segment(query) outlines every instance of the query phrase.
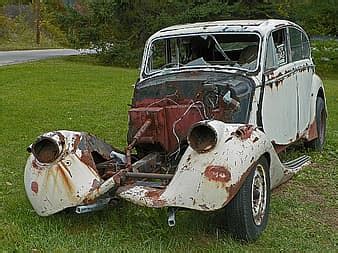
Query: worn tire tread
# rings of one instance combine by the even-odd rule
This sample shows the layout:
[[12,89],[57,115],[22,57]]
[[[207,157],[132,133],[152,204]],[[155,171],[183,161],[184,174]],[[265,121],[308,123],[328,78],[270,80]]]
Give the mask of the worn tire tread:
[[271,192],[270,187],[270,178],[268,164],[266,158],[262,156],[258,161],[257,164],[260,163],[264,166],[266,174],[267,180],[267,201],[266,212],[264,220],[260,226],[258,226],[254,223],[252,215],[251,200],[251,182],[253,178],[254,174],[254,168],[248,176],[240,189],[236,195],[225,208],[225,215],[226,229],[234,238],[245,241],[251,241],[256,240],[266,227],[268,219],[270,199]]

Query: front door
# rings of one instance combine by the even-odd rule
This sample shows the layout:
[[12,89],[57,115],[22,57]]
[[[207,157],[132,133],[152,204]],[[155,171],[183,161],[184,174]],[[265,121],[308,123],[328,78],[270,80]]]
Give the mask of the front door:
[[262,103],[262,125],[264,131],[273,143],[283,145],[288,144],[296,140],[298,127],[298,111],[297,80],[295,73],[294,64],[289,60],[288,47],[287,32],[286,28],[282,28],[271,33],[268,40],[267,52],[265,66],[265,76],[264,91]]

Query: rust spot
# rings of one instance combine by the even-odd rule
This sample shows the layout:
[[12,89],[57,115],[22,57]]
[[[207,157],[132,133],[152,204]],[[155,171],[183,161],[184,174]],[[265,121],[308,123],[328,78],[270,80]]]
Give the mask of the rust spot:
[[160,196],[163,194],[164,190],[165,189],[161,189],[155,190],[152,189],[145,193],[145,197],[151,199],[153,207],[161,207],[165,206],[166,202],[166,201],[160,199]]
[[82,162],[88,166],[88,167],[93,168],[95,169],[96,167],[94,161],[90,152],[86,150],[85,149],[82,153],[81,157],[78,158],[82,161],[80,162]]
[[278,80],[276,82],[276,86],[277,88],[281,85],[283,84],[283,79]]
[[276,143],[274,140],[271,142],[275,150],[278,154],[284,151],[285,151],[288,146],[289,145],[282,145],[276,144]]
[[101,184],[100,183],[97,179],[93,179],[92,186],[91,184],[91,189],[89,191],[91,192],[97,189],[98,189]]
[[36,159],[35,158],[32,162],[32,168],[37,169],[39,169],[40,168],[37,163]]
[[149,191],[145,193],[145,196],[151,198],[158,200],[161,195],[163,192],[163,190],[151,190],[153,191]]
[[81,139],[80,134],[79,136],[78,134],[74,136],[73,151],[75,151],[76,150],[78,146],[81,141]]
[[218,182],[225,183],[229,182],[231,178],[231,174],[224,166],[210,165],[206,168],[206,169],[204,173],[205,177],[207,177],[209,181],[213,181]]
[[308,132],[308,140],[312,140],[318,137],[317,126],[316,120],[315,120],[309,125]]
[[56,136],[57,134],[60,140],[61,144],[64,144],[65,143],[65,139],[64,134],[63,136],[60,132],[56,132]]
[[37,194],[38,192],[38,187],[39,189],[38,184],[36,181],[32,181],[31,186],[32,193],[33,192]]
[[117,185],[121,185],[121,182],[124,181],[125,181],[125,175],[126,171],[125,170],[121,170],[118,172],[112,177]]
[[235,135],[243,140],[245,140],[251,137],[251,135],[254,129],[252,125],[243,125],[245,126],[241,126],[235,131]]

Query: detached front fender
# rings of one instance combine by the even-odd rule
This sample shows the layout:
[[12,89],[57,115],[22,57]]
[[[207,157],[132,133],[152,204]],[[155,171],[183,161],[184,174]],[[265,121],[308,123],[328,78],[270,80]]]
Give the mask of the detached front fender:
[[65,131],[56,131],[47,133],[39,137],[37,141],[29,149],[33,152],[28,159],[26,164],[24,178],[25,188],[28,198],[36,212],[42,216],[47,216],[53,214],[66,208],[89,203],[94,202],[96,198],[100,196],[115,186],[114,176],[110,180],[103,181],[100,177],[96,168],[92,154],[94,152],[106,160],[110,159],[110,154],[114,149],[109,145],[93,136],[83,132]]
[[216,120],[200,122],[199,124],[206,124],[215,130],[217,134],[217,142],[213,148],[206,152],[198,152],[189,146],[178,165],[177,172],[165,191],[160,198],[165,201],[167,206],[172,206],[188,208],[197,210],[210,211],[219,209],[223,207],[235,196],[238,191],[258,159],[263,155],[272,152],[273,148],[270,141],[267,138],[264,133],[251,126],[239,124],[228,124]]

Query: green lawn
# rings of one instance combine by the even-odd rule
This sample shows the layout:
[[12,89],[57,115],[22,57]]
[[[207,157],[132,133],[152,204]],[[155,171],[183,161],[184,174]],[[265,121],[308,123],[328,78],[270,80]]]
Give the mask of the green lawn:
[[311,153],[314,162],[291,180],[273,192],[269,224],[265,232],[256,243],[242,244],[229,238],[222,228],[217,225],[218,214],[201,213],[192,211],[178,213],[176,227],[168,228],[166,210],[141,208],[123,201],[120,206],[89,214],[79,215],[72,213],[62,213],[43,218],[36,215],[26,197],[23,184],[24,165],[28,155],[25,149],[39,134],[56,129],[66,129],[87,131],[94,134],[119,148],[124,147],[127,128],[127,112],[132,93],[132,86],[137,78],[137,70],[105,67],[66,58],[50,60],[0,68],[0,120],[1,124],[0,141],[0,251],[21,251],[74,250],[130,252],[197,252],[256,251],[333,251],[337,250],[338,232],[338,201],[337,191],[338,179],[336,169],[338,162],[338,74],[330,76],[325,82],[329,112],[327,144],[324,153]]

